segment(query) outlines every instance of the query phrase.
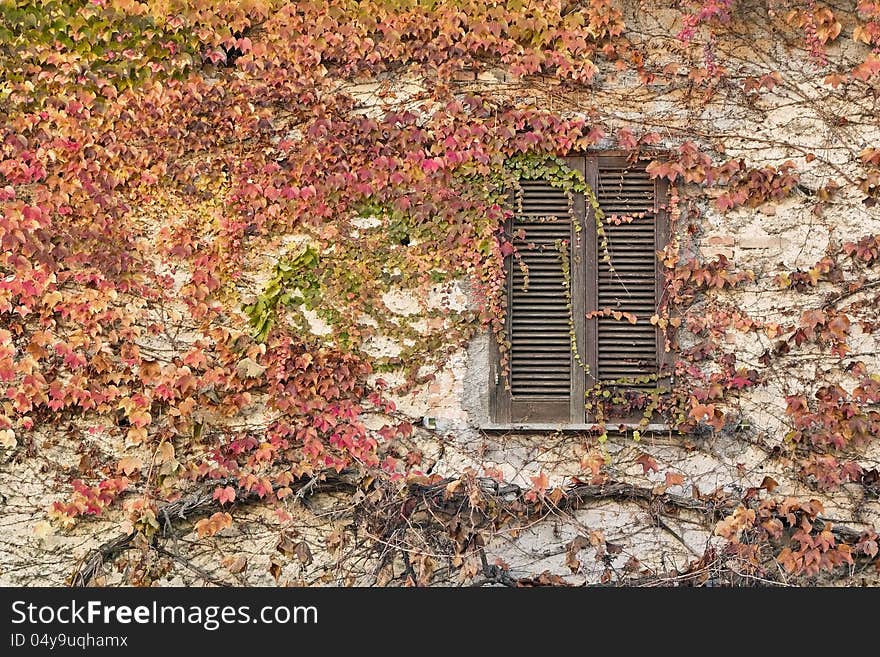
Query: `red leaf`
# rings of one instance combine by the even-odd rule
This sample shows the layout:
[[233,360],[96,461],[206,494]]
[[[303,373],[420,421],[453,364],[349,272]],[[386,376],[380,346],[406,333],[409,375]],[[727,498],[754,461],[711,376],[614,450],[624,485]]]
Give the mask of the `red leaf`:
[[219,501],[222,506],[222,504],[231,503],[235,500],[236,494],[234,488],[230,486],[223,487],[225,488],[218,487],[213,494],[213,499]]
[[656,461],[652,457],[647,454],[642,454],[637,458],[635,460],[636,463],[642,466],[643,470],[643,474],[648,474],[649,471],[659,472],[659,467]]
[[618,140],[621,146],[625,150],[634,150],[638,144],[637,140],[631,131],[627,128],[623,128],[618,133]]

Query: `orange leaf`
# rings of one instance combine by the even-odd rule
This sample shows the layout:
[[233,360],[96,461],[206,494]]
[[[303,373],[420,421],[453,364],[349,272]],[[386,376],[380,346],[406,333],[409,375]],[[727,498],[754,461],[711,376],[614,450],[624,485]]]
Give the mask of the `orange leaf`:
[[221,512],[216,512],[209,518],[204,518],[195,523],[195,528],[199,537],[202,538],[215,535],[220,531],[232,525],[232,518],[229,513]]
[[547,475],[544,471],[542,471],[538,476],[530,478],[532,482],[533,486],[524,496],[525,501],[533,502],[537,500],[539,496],[543,497],[544,493],[547,489],[549,485],[549,479]]
[[774,489],[778,487],[778,482],[770,476],[765,476],[762,481],[760,487],[768,491],[768,493],[772,493]]
[[544,471],[540,471],[542,472],[536,477],[532,477],[530,478],[533,484],[533,488],[537,491],[541,492],[545,491],[548,487],[549,483],[549,479],[547,475]]

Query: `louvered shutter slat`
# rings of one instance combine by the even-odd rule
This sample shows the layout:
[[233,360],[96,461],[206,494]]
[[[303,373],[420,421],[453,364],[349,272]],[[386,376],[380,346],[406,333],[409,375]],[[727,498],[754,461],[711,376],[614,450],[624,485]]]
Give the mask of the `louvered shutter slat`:
[[[643,377],[657,372],[657,348],[656,329],[648,321],[656,311],[656,242],[655,185],[641,165],[625,168],[601,168],[598,175],[597,198],[606,218],[604,225],[611,265],[605,260],[603,251],[599,248],[597,304],[600,310],[605,308],[635,315],[639,323],[632,325],[625,319],[619,321],[608,317],[599,317],[597,324],[597,350],[598,378],[605,381]],[[622,217],[625,222],[615,224]],[[640,387],[639,383],[629,387]]]
[[557,241],[570,241],[571,229],[568,198],[564,192],[544,181],[522,181],[521,213],[513,222],[514,245],[528,270],[528,287],[524,286],[526,277],[518,261],[512,264],[510,311],[511,374],[510,378],[511,394],[514,400],[542,399],[569,400],[571,383],[569,318],[565,302],[564,281]]

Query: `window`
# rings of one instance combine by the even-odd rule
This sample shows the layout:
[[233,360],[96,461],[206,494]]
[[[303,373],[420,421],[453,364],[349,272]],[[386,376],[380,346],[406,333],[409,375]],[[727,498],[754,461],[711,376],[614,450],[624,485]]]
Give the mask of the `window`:
[[[648,319],[656,313],[664,282],[656,253],[668,240],[666,215],[660,207],[666,191],[645,172],[646,162],[631,162],[625,156],[605,155],[566,158],[569,166],[583,174],[606,218],[603,224],[604,240],[596,226],[595,213],[585,194],[575,194],[573,213],[566,192],[545,181],[522,181],[521,209],[507,229],[527,271],[512,257],[508,258],[506,331],[508,367],[500,368],[500,350],[496,348],[491,399],[492,421],[498,425],[579,425],[595,421],[585,409],[585,392],[598,385],[632,401],[657,388],[665,360],[664,337]],[[569,274],[564,273],[563,261],[568,260]],[[617,416],[622,422],[633,418]]]

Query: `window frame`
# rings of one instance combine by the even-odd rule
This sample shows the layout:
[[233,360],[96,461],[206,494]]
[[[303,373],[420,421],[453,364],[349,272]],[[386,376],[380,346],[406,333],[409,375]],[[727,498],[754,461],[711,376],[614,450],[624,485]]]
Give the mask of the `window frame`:
[[[586,430],[595,427],[595,418],[587,414],[585,406],[585,391],[597,383],[598,361],[598,318],[587,319],[585,315],[598,307],[598,284],[588,285],[587,281],[598,281],[598,257],[587,257],[598,250],[598,237],[595,230],[584,230],[576,253],[571,241],[570,259],[573,264],[578,257],[583,258],[584,266],[571,266],[572,312],[579,350],[590,372],[584,372],[571,354],[571,372],[581,372],[583,376],[572,376],[571,389],[567,402],[556,400],[556,407],[547,402],[514,400],[510,390],[506,388],[500,362],[501,354],[495,336],[490,337],[489,423],[480,428],[490,430]],[[591,189],[598,190],[599,172],[604,169],[614,169],[656,157],[657,153],[637,156],[625,151],[591,151],[564,157],[567,166],[581,172]],[[669,188],[668,180],[654,179],[655,252],[663,250],[670,241],[669,214],[666,205]],[[667,332],[657,327],[655,332],[658,373],[667,378],[671,373],[673,354],[665,349]],[[513,282],[512,267],[516,266],[514,259],[508,256],[504,261],[505,336],[510,337],[512,316],[509,305]],[[590,227],[594,225],[594,210],[586,201],[583,194],[575,198],[574,209],[577,220]],[[666,284],[664,271],[655,255],[655,303],[658,308],[662,304]],[[637,426],[642,419],[640,414],[605,418],[616,426]],[[532,405],[534,413],[529,420],[514,420],[522,414],[516,404]],[[665,422],[651,420],[646,429],[659,431],[669,428]],[[570,415],[567,420],[560,419],[566,403]],[[505,233],[512,234],[512,218],[505,227]]]

